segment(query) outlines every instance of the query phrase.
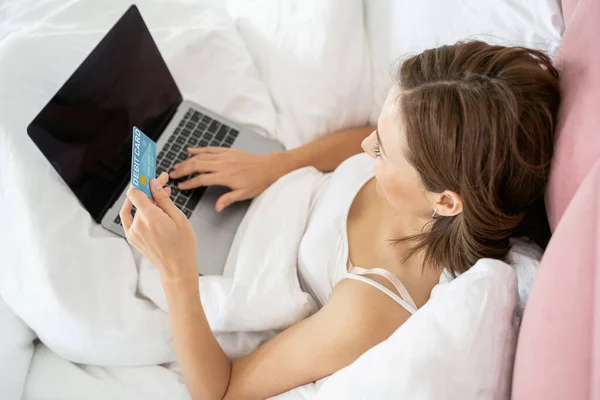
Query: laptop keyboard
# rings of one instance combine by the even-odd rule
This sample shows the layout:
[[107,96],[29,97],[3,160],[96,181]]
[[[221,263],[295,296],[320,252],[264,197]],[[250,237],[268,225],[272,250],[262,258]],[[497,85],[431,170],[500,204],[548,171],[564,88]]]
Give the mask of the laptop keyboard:
[[[169,172],[175,164],[187,159],[192,155],[187,152],[187,147],[231,147],[238,135],[238,131],[207,116],[193,109],[189,109],[157,156],[157,163],[156,172],[157,176],[164,172]],[[196,174],[176,180],[170,179],[166,186],[171,188],[171,199],[178,208],[189,218],[207,188],[201,187],[191,190],[179,190],[177,184],[198,175]],[[122,223],[118,215],[114,222],[119,225]],[[135,216],[135,207],[131,212]]]

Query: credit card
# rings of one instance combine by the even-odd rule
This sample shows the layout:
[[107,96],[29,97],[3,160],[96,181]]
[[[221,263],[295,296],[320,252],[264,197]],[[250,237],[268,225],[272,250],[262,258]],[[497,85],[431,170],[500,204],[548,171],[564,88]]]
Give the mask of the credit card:
[[132,148],[131,179],[132,185],[146,194],[151,199],[153,199],[150,187],[150,180],[156,177],[156,143],[148,137],[140,130],[135,126],[133,127]]

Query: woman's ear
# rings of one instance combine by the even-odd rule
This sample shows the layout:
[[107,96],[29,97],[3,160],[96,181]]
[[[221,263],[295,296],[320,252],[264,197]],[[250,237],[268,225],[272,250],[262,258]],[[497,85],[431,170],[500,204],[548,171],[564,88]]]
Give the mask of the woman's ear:
[[447,190],[437,195],[433,205],[437,215],[442,216],[450,217],[455,216],[461,213],[463,209],[463,204],[462,197],[458,193],[451,191]]

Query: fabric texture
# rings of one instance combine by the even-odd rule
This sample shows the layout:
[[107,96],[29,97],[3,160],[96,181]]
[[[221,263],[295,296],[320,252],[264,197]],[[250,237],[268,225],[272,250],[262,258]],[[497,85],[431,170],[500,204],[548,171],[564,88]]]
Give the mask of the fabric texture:
[[216,0],[225,5],[236,22],[237,29],[243,37],[263,81],[268,88],[277,112],[277,126],[278,138],[287,148],[296,147],[333,131],[367,124],[371,107],[371,65],[368,45],[363,27],[363,0],[297,0],[291,1],[269,0]]
[[571,199],[593,166],[600,157],[600,142],[599,137],[600,115],[597,111],[600,106],[600,53],[597,39],[600,34],[600,26],[597,22],[600,17],[600,2],[592,0],[564,0],[564,6],[568,14],[566,29],[556,57],[556,64],[561,73],[561,104],[559,113],[556,142],[549,185],[547,191],[547,209],[551,227],[555,229]]
[[[579,188],[558,225],[542,260],[540,270],[533,286],[523,318],[516,356],[512,398],[516,400],[542,399],[598,399],[600,395],[600,357],[598,332],[600,328],[600,258],[598,252],[600,245],[600,162],[597,162]],[[558,292],[569,301],[563,302],[552,302]]]
[[[597,39],[600,34],[600,3],[593,0],[564,0],[563,7],[565,13],[566,29],[557,57],[557,64],[562,73],[562,103],[559,115],[558,137],[547,196],[549,217],[554,233],[544,256],[524,314],[516,357],[512,399],[600,399],[600,272],[600,259],[598,251],[600,247],[600,117],[598,111],[600,104],[600,53]],[[557,293],[568,302],[556,302]]]

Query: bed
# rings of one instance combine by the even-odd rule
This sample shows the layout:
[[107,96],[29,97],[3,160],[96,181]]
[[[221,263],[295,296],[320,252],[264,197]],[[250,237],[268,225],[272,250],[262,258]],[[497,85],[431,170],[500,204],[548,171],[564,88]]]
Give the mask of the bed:
[[[189,399],[176,366],[165,301],[155,269],[128,245],[93,222],[24,133],[28,123],[130,4],[119,0],[53,0],[33,1],[7,0],[0,7],[0,252],[0,397],[4,399]],[[398,57],[462,39],[477,38],[496,43],[533,46],[555,54],[564,31],[562,9],[558,0],[538,0],[527,4],[511,1],[466,1],[454,6],[441,0],[411,1],[318,0],[283,2],[272,0],[241,1],[144,0],[136,2],[184,96],[293,148],[329,132],[375,122],[391,79],[390,66]],[[440,282],[430,303],[389,339],[340,372],[276,397],[284,399],[379,398],[509,398],[518,325],[541,255],[525,245],[514,246],[519,268],[495,261],[481,262],[458,280]],[[208,318],[222,346],[232,358],[244,355],[285,327],[315,311],[316,304],[297,284],[295,251],[309,212],[310,196],[320,173],[307,168],[286,176],[254,202],[248,215],[260,216],[261,224],[247,216],[234,242],[224,276],[199,280]],[[276,274],[259,288],[253,280],[256,264]],[[263,262],[259,255],[269,252],[278,247],[279,266]],[[288,191],[288,180],[306,185],[304,197]],[[268,216],[274,209],[296,210],[287,220]],[[452,307],[464,309],[463,319],[447,318]],[[279,240],[274,244],[250,239],[259,235]]]

